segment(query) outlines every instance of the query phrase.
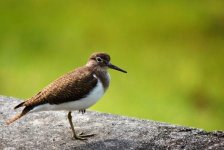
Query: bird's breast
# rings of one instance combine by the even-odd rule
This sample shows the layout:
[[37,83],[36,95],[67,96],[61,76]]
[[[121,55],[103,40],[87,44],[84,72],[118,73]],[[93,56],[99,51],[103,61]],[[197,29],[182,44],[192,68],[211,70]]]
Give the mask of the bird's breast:
[[98,79],[97,78],[98,81],[96,85],[84,99],[83,97],[83,100],[87,99],[90,103],[94,103],[93,104],[103,96],[104,92],[104,88],[102,82]]

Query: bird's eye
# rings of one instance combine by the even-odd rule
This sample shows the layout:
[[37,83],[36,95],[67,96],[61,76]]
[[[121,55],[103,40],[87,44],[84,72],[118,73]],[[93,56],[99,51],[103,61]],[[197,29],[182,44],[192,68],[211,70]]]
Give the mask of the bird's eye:
[[97,62],[102,62],[102,59],[99,57],[96,58]]

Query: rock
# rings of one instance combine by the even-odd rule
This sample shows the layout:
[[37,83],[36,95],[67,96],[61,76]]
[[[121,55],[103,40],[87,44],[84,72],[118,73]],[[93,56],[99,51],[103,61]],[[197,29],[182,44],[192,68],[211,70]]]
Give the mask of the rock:
[[31,113],[27,115],[8,126],[7,126],[4,121],[22,109],[14,111],[13,107],[22,101],[15,98],[0,96],[0,149],[7,150],[22,149],[39,149],[43,150],[48,149],[52,150],[55,149],[99,149],[97,150],[113,149],[157,149],[224,149],[224,132],[221,131],[209,132],[199,129],[192,128],[174,125],[158,122],[148,120],[144,120],[116,115],[96,112],[92,111],[88,111],[84,114],[73,112],[73,120],[76,131],[80,132],[97,134],[93,137],[90,137],[87,141],[71,140],[72,133],[67,118],[67,112],[47,112]]

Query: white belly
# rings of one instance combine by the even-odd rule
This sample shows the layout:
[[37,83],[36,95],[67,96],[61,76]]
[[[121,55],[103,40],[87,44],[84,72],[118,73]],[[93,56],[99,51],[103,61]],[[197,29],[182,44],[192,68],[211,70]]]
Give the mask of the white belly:
[[96,86],[86,97],[79,100],[68,102],[60,104],[52,104],[54,105],[48,104],[44,104],[36,107],[32,110],[30,112],[44,111],[57,110],[69,110],[67,111],[79,110],[86,109],[93,105],[102,97],[104,93],[104,89],[102,84],[99,78]]

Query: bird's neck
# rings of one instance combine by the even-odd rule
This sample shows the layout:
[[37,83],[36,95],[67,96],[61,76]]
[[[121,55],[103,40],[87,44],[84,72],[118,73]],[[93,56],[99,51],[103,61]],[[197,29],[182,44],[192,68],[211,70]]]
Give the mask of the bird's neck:
[[106,71],[108,70],[100,69],[96,69],[94,73],[95,73],[98,78],[102,83],[104,88],[104,91],[106,91],[109,86],[110,80],[110,76],[108,72]]

